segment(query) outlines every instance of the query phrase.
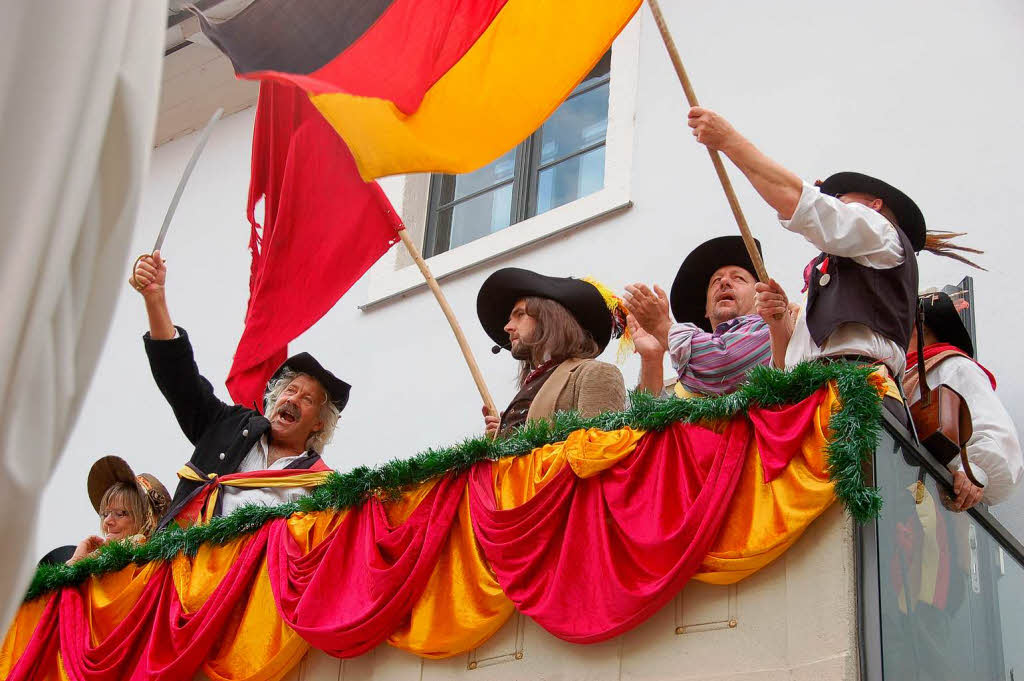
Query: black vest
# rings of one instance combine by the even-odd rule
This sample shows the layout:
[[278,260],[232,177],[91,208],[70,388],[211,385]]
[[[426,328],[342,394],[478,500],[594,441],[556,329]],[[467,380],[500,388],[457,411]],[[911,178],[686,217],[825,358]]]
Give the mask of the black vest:
[[[820,348],[838,326],[845,323],[858,323],[893,341],[906,351],[915,318],[918,284],[918,266],[912,245],[901,229],[897,230],[904,252],[904,262],[894,269],[877,269],[861,265],[848,258],[822,253],[813,262],[810,278],[806,319],[810,335]],[[823,276],[818,266],[827,256],[829,260],[827,268],[828,280],[824,287],[820,282]]]

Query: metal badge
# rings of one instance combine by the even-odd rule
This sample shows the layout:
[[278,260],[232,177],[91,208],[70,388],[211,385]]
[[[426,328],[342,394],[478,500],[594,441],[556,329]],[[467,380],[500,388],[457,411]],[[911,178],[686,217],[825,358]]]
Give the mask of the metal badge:
[[819,280],[819,285],[823,287],[828,285],[831,279],[830,273],[824,273]]

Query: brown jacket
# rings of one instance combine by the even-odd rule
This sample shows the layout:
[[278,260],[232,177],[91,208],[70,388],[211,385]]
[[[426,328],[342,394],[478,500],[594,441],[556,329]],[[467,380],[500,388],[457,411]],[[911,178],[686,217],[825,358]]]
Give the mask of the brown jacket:
[[626,390],[622,374],[616,366],[593,359],[570,359],[559,365],[541,388],[530,407],[527,420],[547,418],[557,411],[577,411],[584,417],[591,417],[607,411],[620,411],[626,408]]

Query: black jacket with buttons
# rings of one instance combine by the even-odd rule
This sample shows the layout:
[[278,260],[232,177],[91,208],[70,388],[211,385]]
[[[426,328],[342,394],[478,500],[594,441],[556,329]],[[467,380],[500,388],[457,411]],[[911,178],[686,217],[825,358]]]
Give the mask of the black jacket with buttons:
[[[189,462],[202,473],[224,475],[236,472],[242,461],[255,444],[270,428],[270,422],[256,410],[237,405],[228,405],[217,398],[210,382],[199,373],[187,333],[178,326],[178,337],[170,340],[153,340],[148,332],[142,337],[156,384],[172,408],[181,430],[195,448]],[[204,485],[198,482],[179,480],[168,511],[158,527],[165,527]],[[307,453],[290,464],[287,469],[307,469],[321,459],[316,453]]]

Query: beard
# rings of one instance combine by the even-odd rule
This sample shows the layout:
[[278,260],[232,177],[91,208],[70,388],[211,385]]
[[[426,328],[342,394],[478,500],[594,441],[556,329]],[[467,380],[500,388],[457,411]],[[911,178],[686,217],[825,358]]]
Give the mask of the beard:
[[523,361],[531,361],[532,357],[532,353],[530,348],[520,341],[518,341],[513,343],[510,351],[513,358]]

